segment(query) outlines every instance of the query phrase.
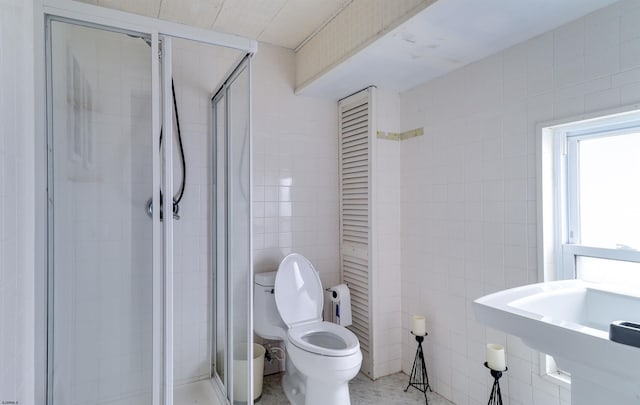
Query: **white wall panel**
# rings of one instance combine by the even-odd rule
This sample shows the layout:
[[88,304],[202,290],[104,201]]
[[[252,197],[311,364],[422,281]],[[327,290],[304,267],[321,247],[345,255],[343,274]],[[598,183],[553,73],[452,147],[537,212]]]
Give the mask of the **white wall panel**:
[[292,252],[304,254],[319,272],[324,287],[338,284],[340,278],[338,244],[338,165],[337,108],[335,102],[308,97],[300,97],[293,94],[295,72],[294,53],[290,50],[260,43],[260,49],[253,61],[254,158],[253,163],[254,189],[253,193],[254,239],[254,264],[256,272],[274,271],[283,257]]

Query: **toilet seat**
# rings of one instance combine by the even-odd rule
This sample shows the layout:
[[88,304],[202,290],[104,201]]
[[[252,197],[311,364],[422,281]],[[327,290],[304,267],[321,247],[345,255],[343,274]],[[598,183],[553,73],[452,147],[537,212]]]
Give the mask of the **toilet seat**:
[[288,329],[288,337],[290,342],[297,347],[308,352],[315,353],[321,355],[335,357],[341,357],[351,355],[359,350],[359,343],[355,334],[344,327],[337,324],[321,321],[294,326],[296,327]]

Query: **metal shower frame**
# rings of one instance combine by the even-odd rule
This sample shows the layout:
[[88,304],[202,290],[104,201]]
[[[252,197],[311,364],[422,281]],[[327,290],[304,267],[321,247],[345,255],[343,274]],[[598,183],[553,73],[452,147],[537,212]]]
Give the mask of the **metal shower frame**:
[[[35,84],[36,93],[46,97],[35,97],[40,101],[36,108],[36,128],[48,134],[39,139],[37,154],[47,159],[48,138],[52,133],[52,110],[50,90],[51,77],[50,66],[50,21],[58,21],[151,38],[151,77],[152,147],[154,151],[159,150],[160,119],[166,132],[166,139],[173,139],[173,119],[171,98],[171,38],[179,38],[238,50],[244,52],[228,76],[250,56],[257,52],[257,41],[233,35],[213,32],[184,25],[68,0],[34,0],[34,11],[37,23],[35,28],[36,48],[42,52],[36,55],[36,70]],[[173,221],[160,222],[160,210],[154,210],[152,218],[153,224],[153,343],[152,405],[172,405],[173,401],[173,251],[162,246],[173,246]],[[38,294],[36,322],[37,320],[36,363],[43,366],[40,372],[36,372],[36,397],[51,404],[53,399],[47,397],[51,391],[48,387],[51,377],[49,371],[51,333],[47,324],[52,308],[51,298],[48,293],[49,261],[49,250],[47,240],[52,229],[47,216],[48,205],[46,197],[39,202],[38,210],[44,217],[42,228],[43,239],[38,239],[39,255],[37,262],[42,264],[42,279],[35,288],[45,294]],[[162,182],[164,207],[173,207],[173,183],[171,175],[162,177],[162,159],[158,153],[153,153],[153,205],[160,207],[160,190]],[[173,142],[165,142],[164,155],[166,173],[172,173]],[[36,169],[41,176],[37,183],[44,186],[48,184],[49,163],[39,163]],[[247,329],[252,332],[252,294],[247,305],[249,312]],[[249,252],[251,266],[247,286],[248,291],[252,291],[252,258]],[[252,388],[252,373],[249,367],[247,373],[248,386]],[[157,56],[162,42],[162,62]],[[250,335],[247,340],[250,350],[253,339]]]

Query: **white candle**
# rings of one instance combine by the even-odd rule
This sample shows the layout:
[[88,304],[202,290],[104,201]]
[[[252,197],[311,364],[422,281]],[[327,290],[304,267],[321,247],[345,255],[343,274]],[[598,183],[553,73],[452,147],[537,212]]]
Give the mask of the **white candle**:
[[426,334],[426,321],[424,316],[413,315],[413,319],[412,326],[412,331],[414,335],[419,336],[425,336]]
[[506,369],[505,358],[505,351],[503,346],[496,344],[487,344],[487,363],[490,368],[497,371],[503,371]]

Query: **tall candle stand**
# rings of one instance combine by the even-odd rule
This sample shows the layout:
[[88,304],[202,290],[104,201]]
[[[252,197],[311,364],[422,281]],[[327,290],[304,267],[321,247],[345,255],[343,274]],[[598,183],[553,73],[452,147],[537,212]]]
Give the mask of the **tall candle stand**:
[[408,385],[404,390],[406,393],[410,386],[415,388],[424,393],[426,405],[428,405],[428,401],[426,393],[428,389],[431,393],[432,391],[429,383],[422,345],[424,338],[427,334],[425,331],[425,335],[416,335],[412,330],[411,334],[414,335],[418,345]]
[[499,380],[502,376],[502,373],[507,371],[509,369],[505,367],[503,371],[491,369],[486,361],[483,365],[490,370],[490,374],[494,379],[494,381],[489,400],[488,405],[503,405],[503,404],[499,382]]

